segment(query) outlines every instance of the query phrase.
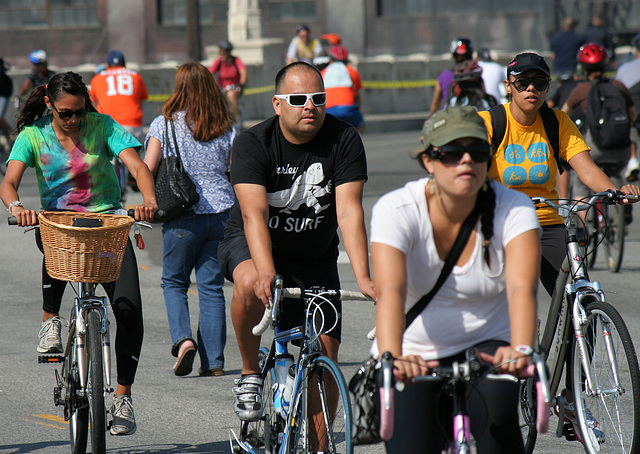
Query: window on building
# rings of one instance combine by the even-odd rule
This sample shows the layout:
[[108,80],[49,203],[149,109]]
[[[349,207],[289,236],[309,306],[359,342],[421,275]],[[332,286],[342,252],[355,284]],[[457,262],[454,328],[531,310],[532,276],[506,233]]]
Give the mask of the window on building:
[[[186,25],[186,4],[185,0],[158,0],[159,23],[163,25]],[[228,0],[198,0],[200,20],[201,24],[209,24],[227,22]]]
[[381,17],[398,16],[419,16],[432,14],[434,0],[377,0],[377,16]]
[[19,28],[51,28],[84,27],[95,27],[99,25],[97,0],[0,0],[0,29]]
[[311,21],[316,20],[316,1],[310,0],[299,0],[295,1],[281,0],[264,0],[264,5],[263,5],[265,16],[269,18],[270,21],[303,21],[301,20]]

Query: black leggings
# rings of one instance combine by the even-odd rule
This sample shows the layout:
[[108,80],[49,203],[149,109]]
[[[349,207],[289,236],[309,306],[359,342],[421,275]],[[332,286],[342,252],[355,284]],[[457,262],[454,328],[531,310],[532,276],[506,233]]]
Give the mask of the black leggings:
[[[117,383],[123,386],[129,386],[133,384],[139,360],[144,333],[141,295],[140,290],[136,257],[130,240],[128,240],[119,278],[115,282],[101,283],[109,299],[116,322],[115,351],[117,367]],[[59,313],[67,282],[55,279],[48,275],[43,257],[42,266],[42,277],[43,311],[50,313]],[[41,252],[43,251],[42,243],[39,229],[36,229],[36,242]]]
[[542,227],[541,245],[542,251],[540,279],[548,294],[552,297],[560,268],[567,254],[566,238],[567,234],[564,224],[556,224]]
[[[404,454],[408,453],[431,454],[440,454],[445,442],[451,436],[445,436],[452,431],[452,398],[443,393],[443,384],[436,382],[423,382],[406,386],[403,392],[395,392],[394,434],[391,440],[385,443],[387,454]],[[524,453],[524,447],[519,426],[517,410],[519,390],[518,382],[502,380],[480,380],[470,393],[467,402],[471,424],[471,431],[475,439],[478,453],[497,454],[501,453],[516,454]],[[488,341],[475,345],[479,350],[493,354],[498,347],[509,344],[501,341]],[[442,365],[465,360],[464,353],[440,360]]]

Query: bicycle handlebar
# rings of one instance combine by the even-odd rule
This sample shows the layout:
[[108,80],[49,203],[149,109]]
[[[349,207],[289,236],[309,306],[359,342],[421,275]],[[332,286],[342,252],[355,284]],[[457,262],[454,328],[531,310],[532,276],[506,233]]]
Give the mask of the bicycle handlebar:
[[[308,296],[314,296],[316,294],[304,289],[295,287],[291,288],[283,288],[282,276],[276,275],[272,283],[272,290],[273,296],[268,307],[266,307],[260,322],[252,328],[252,333],[256,336],[261,336],[269,327],[273,325],[272,315],[279,303],[283,298],[302,299]],[[338,290],[326,290],[317,294],[324,295],[337,296],[342,301],[372,301],[371,298],[358,291]]]
[[583,204],[577,204],[587,199],[586,197],[578,201],[574,201],[566,205],[560,205],[553,200],[545,197],[532,197],[531,201],[535,204],[543,203],[556,210],[561,217],[566,218],[575,213],[587,210],[599,200],[602,199],[608,204],[614,204],[621,200],[638,200],[638,196],[629,194],[624,194],[618,190],[607,190],[593,195]]
[[[9,216],[7,221],[9,226],[13,226],[18,225],[17,220],[17,218],[13,216]],[[154,218],[154,222],[157,218],[161,218],[165,216],[165,212],[162,210],[158,210],[155,215]],[[127,211],[127,215],[133,218],[135,217],[135,211],[134,209],[130,209]],[[149,228],[153,227],[147,224],[143,221],[136,221],[136,224],[142,225]]]
[[[551,402],[550,389],[544,353],[539,345],[534,349],[531,362],[524,371],[520,373],[519,378],[536,377],[536,398],[537,402],[536,421],[536,430],[540,433],[546,433],[549,425],[549,414],[548,407]],[[440,380],[447,380],[468,381],[474,377],[481,377],[492,366],[479,359],[472,350],[468,350],[467,361],[461,363],[455,362],[450,366],[437,366],[430,369],[430,374],[413,378],[413,382]],[[381,359],[382,383],[379,389],[380,399],[380,435],[383,440],[389,440],[393,434],[394,395],[393,374],[393,358],[390,352],[383,352]]]

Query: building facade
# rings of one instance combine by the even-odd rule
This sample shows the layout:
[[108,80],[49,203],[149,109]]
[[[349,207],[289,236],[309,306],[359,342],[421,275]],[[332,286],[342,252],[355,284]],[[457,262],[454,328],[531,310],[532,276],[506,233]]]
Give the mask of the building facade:
[[[203,50],[228,36],[228,11],[248,9],[259,22],[259,27],[250,26],[265,38],[279,38],[282,43],[280,51],[283,62],[286,45],[294,34],[295,24],[306,23],[316,37],[324,33],[338,33],[352,53],[365,58],[385,54],[404,56],[417,53],[446,54],[450,40],[460,36],[469,37],[479,45],[509,53],[525,49],[548,49],[549,37],[559,30],[562,19],[567,15],[577,17],[580,29],[588,23],[593,13],[602,13],[609,29],[624,39],[640,30],[640,0],[544,0],[536,2],[516,2],[509,0],[199,0],[200,33]],[[186,21],[186,0],[0,0],[0,55],[17,68],[29,68],[27,56],[33,49],[46,49],[51,64],[58,67],[71,67],[88,63],[100,63],[111,49],[122,49],[128,61],[142,65],[158,63],[169,60],[182,61],[187,60]]]

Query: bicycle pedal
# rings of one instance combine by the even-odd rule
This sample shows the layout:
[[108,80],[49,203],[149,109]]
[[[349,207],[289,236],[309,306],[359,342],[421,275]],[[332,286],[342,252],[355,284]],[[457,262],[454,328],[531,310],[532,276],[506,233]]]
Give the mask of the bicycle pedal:
[[38,362],[39,364],[50,363],[60,363],[64,362],[64,356],[62,355],[53,354],[51,355],[39,355],[38,358]]
[[578,441],[577,437],[576,437],[574,428],[572,424],[566,421],[563,427],[563,434],[566,440],[569,441]]

